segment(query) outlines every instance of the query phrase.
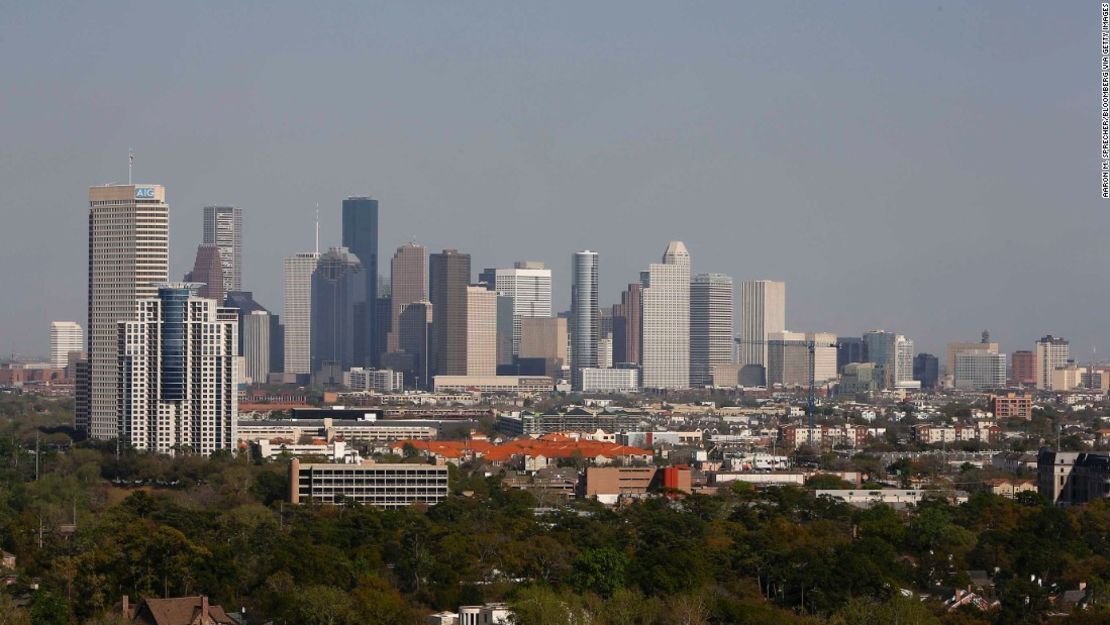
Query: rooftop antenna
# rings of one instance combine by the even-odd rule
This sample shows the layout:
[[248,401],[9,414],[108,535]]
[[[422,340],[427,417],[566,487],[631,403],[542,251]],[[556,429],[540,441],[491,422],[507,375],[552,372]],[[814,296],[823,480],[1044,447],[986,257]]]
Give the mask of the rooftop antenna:
[[133,149],[129,147],[129,168],[128,185],[132,185],[132,174],[134,158]]
[[317,201],[316,205],[315,222],[315,254],[319,257],[319,205]]

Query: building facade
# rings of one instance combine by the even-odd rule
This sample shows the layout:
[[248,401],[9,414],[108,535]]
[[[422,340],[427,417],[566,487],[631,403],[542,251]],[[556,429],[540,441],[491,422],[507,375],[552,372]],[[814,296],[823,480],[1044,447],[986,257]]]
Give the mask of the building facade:
[[880,330],[872,330],[865,333],[863,338],[867,345],[869,361],[881,367],[884,388],[911,388],[919,385],[913,378],[913,366],[914,352],[913,341],[902,335]]
[[925,353],[919,353],[914,357],[913,374],[913,379],[919,381],[923,389],[931,389],[936,388],[939,378],[939,362],[937,357],[931,354]]
[[690,287],[690,384],[694,386],[705,386],[713,383],[713,370],[714,366],[732,363],[733,341],[733,282],[730,276],[714,273],[704,273],[693,276]]
[[1018,350],[1011,353],[1011,382],[1016,386],[1031,386],[1035,385],[1037,379],[1035,369],[1035,355],[1033,351],[1025,350]]
[[220,259],[223,282],[221,289],[223,293],[242,290],[242,235],[243,221],[241,208],[229,206],[206,206],[203,210],[203,244],[217,246]]
[[954,354],[954,360],[953,383],[956,388],[967,390],[984,390],[1005,388],[1007,381],[1006,355],[983,350],[972,350],[968,351],[959,351]]
[[542,262],[532,261],[515,262],[513,268],[503,268],[493,269],[493,283],[488,285],[501,296],[511,298],[512,314],[512,355],[518,355],[520,350],[521,332],[521,320],[525,318],[548,318],[552,316],[552,273]]
[[639,388],[639,371],[635,368],[587,368],[582,370],[582,393],[608,393],[619,394],[637,392]]
[[388,353],[401,351],[401,323],[400,319],[402,312],[408,305],[428,300],[428,291],[427,248],[412,242],[398,247],[391,261],[391,313],[392,319],[385,349]]
[[621,302],[612,307],[613,356],[615,364],[630,365],[639,365],[641,361],[642,331],[642,286],[638,283],[632,283],[621,293]]
[[237,441],[238,375],[236,364],[238,320],[234,310],[219,307],[216,301],[195,296],[196,285],[176,283],[159,286],[157,297],[138,301],[135,321],[122,321],[117,324],[119,360],[119,438],[139,450],[170,454],[186,451],[207,455],[219,450],[233,450]]
[[866,343],[862,337],[837,337],[837,368],[838,372],[842,371],[847,364],[856,363],[868,362],[868,356]]
[[198,296],[213,299],[221,303],[226,295],[223,262],[220,248],[211,244],[201,244],[197,249],[192,271],[185,274],[183,281],[200,284]]
[[497,356],[498,314],[498,294],[481,286],[470,284],[467,288],[466,315],[467,322],[466,331],[466,353],[467,357],[466,376],[496,376],[498,360]]
[[785,332],[785,283],[766,280],[744,281],[741,286],[741,340],[739,352],[739,365],[754,365],[765,368],[767,363],[767,337],[771,332]]
[[119,434],[119,380],[118,321],[133,319],[139,302],[156,296],[158,284],[168,281],[168,245],[169,207],[165,200],[165,189],[159,185],[115,185],[89,188],[88,324],[89,398],[78,398],[78,406],[85,407],[75,413],[75,426],[78,431],[96,439],[112,439]]
[[682,241],[671,241],[665,251],[661,263],[651,263],[647,271],[641,273],[643,321],[642,330],[642,387],[656,389],[684,389],[690,387],[690,256]]
[[416,504],[434,505],[448,497],[448,468],[444,465],[408,464],[324,464],[302,463],[295,458],[290,461],[290,502],[294,504],[313,502],[325,504],[337,504],[347,500],[386,509],[400,509]]
[[270,353],[272,320],[270,314],[263,310],[255,310],[244,316],[240,323],[243,335],[241,339],[244,374],[255,384],[266,384],[270,370],[271,357]]

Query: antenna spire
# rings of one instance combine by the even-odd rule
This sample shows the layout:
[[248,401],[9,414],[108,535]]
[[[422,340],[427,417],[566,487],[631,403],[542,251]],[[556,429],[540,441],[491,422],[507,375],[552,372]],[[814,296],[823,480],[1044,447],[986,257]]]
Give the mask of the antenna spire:
[[134,156],[133,149],[129,147],[129,166],[128,181],[128,185],[132,185],[132,172],[133,168]]

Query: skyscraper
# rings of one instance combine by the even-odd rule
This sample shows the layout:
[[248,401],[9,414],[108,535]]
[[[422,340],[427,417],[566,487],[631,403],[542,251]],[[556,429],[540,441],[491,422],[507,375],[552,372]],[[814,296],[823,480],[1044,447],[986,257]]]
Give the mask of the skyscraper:
[[837,368],[839,372],[847,365],[853,363],[860,363],[868,361],[868,356],[866,343],[862,337],[837,337]]
[[690,287],[690,385],[702,386],[712,384],[713,366],[732,363],[733,335],[733,282],[730,276],[717,273],[703,273],[693,277]]
[[1053,373],[1056,368],[1066,366],[1070,355],[1069,341],[1052,335],[1047,335],[1036,341],[1034,352],[1034,373],[1036,388],[1044,390],[1053,390]]
[[931,354],[925,353],[919,353],[914,357],[913,374],[913,378],[921,383],[921,387],[925,389],[932,389],[936,387],[939,379],[939,362],[937,357]]
[[75,414],[75,428],[95,439],[109,439],[117,436],[119,431],[118,358],[118,321],[134,319],[138,302],[155,296],[158,284],[168,280],[168,241],[169,207],[165,200],[165,189],[159,185],[115,185],[89,188],[88,353],[89,360],[88,397],[77,398],[80,409]]
[[682,241],[673,241],[668,244],[661,263],[651,263],[647,271],[641,273],[643,322],[642,333],[642,384],[644,388],[665,389],[683,389],[689,387],[690,375],[690,256]]
[[864,334],[863,338],[867,345],[869,361],[881,367],[884,388],[911,388],[915,386],[919,386],[913,378],[913,364],[914,354],[913,341],[902,335],[880,330],[870,330]]
[[221,292],[239,291],[242,287],[242,257],[241,253],[242,231],[242,208],[227,206],[208,206],[203,208],[203,243],[217,246],[221,260],[223,283]]
[[430,388],[431,367],[429,350],[431,342],[430,335],[433,312],[430,301],[426,300],[405,304],[400,311],[399,321],[400,327],[399,334],[400,338],[399,353],[410,357],[409,363],[400,368],[405,374],[405,385],[420,388]]
[[349,197],[342,202],[342,244],[360,260],[363,270],[365,305],[360,323],[364,326],[364,331],[360,333],[364,344],[357,352],[365,358],[359,365],[378,365],[380,352],[384,351],[385,346],[375,345],[374,316],[378,294],[378,266],[379,208],[377,200],[367,197]]
[[360,313],[366,305],[364,269],[358,258],[345,247],[333,247],[320,257],[311,279],[311,367],[313,375],[325,366],[333,364],[343,370],[362,365],[364,360],[365,337],[362,333],[370,329],[361,324],[362,319]]
[[224,276],[220,249],[216,246],[211,244],[201,244],[197,249],[193,270],[185,275],[185,282],[200,284],[197,296],[214,299],[221,304],[226,294],[224,288],[226,281]]
[[50,327],[50,335],[49,342],[51,366],[55,368],[64,368],[68,366],[70,352],[84,352],[84,339],[82,327],[74,321],[52,321]]
[[468,362],[467,355],[467,290],[471,278],[470,256],[453,249],[445,249],[441,253],[431,254],[429,261],[429,282],[430,296],[433,309],[432,336],[434,359],[433,375],[466,375]]
[[757,365],[766,368],[767,348],[767,337],[771,332],[785,332],[785,283],[765,280],[743,282],[741,288],[741,324],[740,365]]
[[284,347],[284,372],[296,374],[311,374],[312,277],[319,259],[319,253],[299,253],[284,260],[283,291]]
[[387,352],[400,352],[402,326],[400,322],[401,313],[409,304],[428,300],[428,292],[427,249],[423,246],[412,242],[398,247],[391,260],[391,307],[392,323],[385,348]]
[[572,264],[572,291],[571,316],[568,323],[571,333],[571,351],[573,383],[576,389],[581,388],[581,369],[598,367],[597,346],[599,335],[599,257],[597,252],[585,250],[574,253]]
[[265,384],[270,373],[271,315],[264,310],[256,310],[245,315],[239,324],[243,334],[241,338],[244,373],[255,384]]
[[479,285],[469,285],[466,294],[466,354],[467,358],[466,375],[475,376],[487,376],[496,375],[497,364],[498,300],[497,293]]
[[137,301],[135,321],[122,321],[117,324],[117,337],[120,348],[118,383],[121,392],[119,437],[137,449],[170,454],[190,452],[208,455],[217,450],[233,450],[237,442],[238,373],[236,369],[237,319],[233,310],[218,307],[215,300],[196,297],[193,293],[194,285],[174,283],[161,285],[156,297]]
[[549,317],[552,315],[552,273],[542,262],[532,261],[515,262],[513,268],[500,268],[492,270],[492,276],[488,275],[489,270],[485,273],[487,282],[491,276],[494,281],[488,285],[499,294],[512,299],[512,355],[519,355],[521,319]]
[[266,372],[271,373],[282,372],[284,365],[284,329],[279,315],[274,314],[254,300],[252,291],[234,291],[228,293],[223,303],[224,308],[236,309],[239,320],[239,336],[238,355],[245,356],[248,350],[245,344],[245,337],[247,333],[245,326],[245,321],[254,311],[266,313],[266,318],[269,322],[269,328],[267,332],[269,343],[266,350],[269,355],[269,360],[266,366]]
[[631,283],[621,295],[621,302],[613,306],[612,318],[613,338],[613,356],[615,365],[639,365],[641,360],[642,330],[642,286],[638,283]]

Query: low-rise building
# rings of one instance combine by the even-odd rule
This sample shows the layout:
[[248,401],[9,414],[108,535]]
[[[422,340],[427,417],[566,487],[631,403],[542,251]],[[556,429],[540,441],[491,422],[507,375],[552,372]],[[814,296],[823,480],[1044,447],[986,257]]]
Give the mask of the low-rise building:
[[508,625],[513,622],[513,613],[507,604],[499,603],[488,603],[483,605],[460,606],[458,616],[458,625]]
[[607,504],[616,504],[621,498],[641,498],[647,495],[649,491],[654,485],[657,471],[656,467],[590,467],[586,469],[584,494],[586,498],[594,499]]
[[997,425],[987,424],[944,426],[929,424],[918,424],[913,426],[912,431],[914,440],[926,444],[936,444],[960,442],[970,442],[975,441],[985,443],[997,442],[1000,437],[1001,430]]
[[403,508],[417,503],[433,505],[448,497],[448,468],[444,465],[412,464],[385,464],[365,463],[357,465],[343,464],[303,464],[295,457],[290,463],[290,502],[294,504],[311,501],[333,505],[344,499],[388,509]]
[[797,425],[788,425],[780,428],[780,437],[785,446],[792,448],[797,448],[807,444],[817,447],[844,445],[851,447],[856,447],[864,445],[868,439],[883,436],[886,428],[876,428],[868,426],[844,425],[837,426],[827,425],[818,425],[811,428],[807,426]]
[[635,368],[582,368],[580,372],[582,383],[581,393],[612,394],[631,393],[639,391],[639,370]]
[[1004,395],[990,395],[988,399],[988,408],[998,419],[1010,418],[1023,419],[1027,420],[1031,419],[1032,401],[1032,397],[1026,395],[1011,392]]
[[254,442],[252,448],[257,457],[263,460],[268,460],[283,456],[302,458],[310,457],[326,459],[331,462],[349,464],[360,464],[363,460],[357,449],[350,448],[345,441],[337,441],[327,442],[322,439],[318,439],[310,443],[303,443],[287,442],[280,439],[270,440],[263,439]]
[[438,393],[443,392],[475,392],[489,394],[524,394],[549,393],[554,391],[554,379],[547,376],[478,376],[456,375],[436,375],[434,379],[434,391]]
[[1038,490],[1040,494],[1056,505],[1063,506],[1082,504],[1100,498],[1110,497],[1110,454],[1103,452],[1060,452],[1043,449],[1038,456]]

